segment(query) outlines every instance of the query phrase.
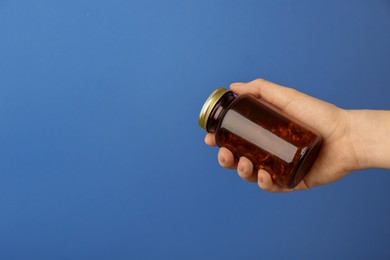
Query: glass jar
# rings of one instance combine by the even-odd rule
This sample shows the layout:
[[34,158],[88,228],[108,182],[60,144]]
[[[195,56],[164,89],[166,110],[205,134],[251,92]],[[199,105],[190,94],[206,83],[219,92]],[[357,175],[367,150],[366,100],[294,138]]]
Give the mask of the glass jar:
[[283,187],[292,188],[299,184],[311,167],[315,160],[320,150],[322,142],[321,137],[284,114],[264,101],[249,94],[245,94],[237,96],[231,91],[221,88],[217,88],[206,101],[201,110],[199,117],[199,122],[200,126],[210,133],[214,133],[217,145],[220,147],[225,147],[231,151],[236,158],[243,156],[247,157],[253,164],[256,170],[263,169],[270,174],[274,182]]

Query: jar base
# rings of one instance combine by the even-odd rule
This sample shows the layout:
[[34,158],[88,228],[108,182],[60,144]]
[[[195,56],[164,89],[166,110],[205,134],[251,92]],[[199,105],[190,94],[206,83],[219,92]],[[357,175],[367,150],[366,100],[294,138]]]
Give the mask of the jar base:
[[296,168],[294,176],[292,179],[291,184],[286,188],[293,188],[297,186],[303,179],[309,171],[314,163],[316,158],[319,153],[321,149],[322,143],[322,138],[318,137],[313,144],[306,152],[299,161]]

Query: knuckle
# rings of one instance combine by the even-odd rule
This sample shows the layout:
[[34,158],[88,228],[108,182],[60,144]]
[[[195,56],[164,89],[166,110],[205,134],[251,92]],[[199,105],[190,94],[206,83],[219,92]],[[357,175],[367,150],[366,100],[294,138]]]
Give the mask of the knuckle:
[[254,80],[254,83],[261,84],[263,84],[267,81],[263,78],[258,78]]

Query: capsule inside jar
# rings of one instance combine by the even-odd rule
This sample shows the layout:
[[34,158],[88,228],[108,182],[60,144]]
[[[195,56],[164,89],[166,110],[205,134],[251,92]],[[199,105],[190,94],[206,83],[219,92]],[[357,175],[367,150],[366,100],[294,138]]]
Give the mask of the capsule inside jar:
[[206,101],[200,113],[199,120],[199,125],[208,132],[215,134],[216,142],[219,147],[226,147],[238,158],[245,155],[253,164],[256,169],[264,169],[270,174],[274,182],[283,187],[292,188],[299,184],[310,169],[316,158],[320,150],[322,142],[322,138],[317,134],[285,115],[280,111],[262,100],[256,98],[249,94],[245,94],[237,96],[231,91],[221,88],[217,88]]

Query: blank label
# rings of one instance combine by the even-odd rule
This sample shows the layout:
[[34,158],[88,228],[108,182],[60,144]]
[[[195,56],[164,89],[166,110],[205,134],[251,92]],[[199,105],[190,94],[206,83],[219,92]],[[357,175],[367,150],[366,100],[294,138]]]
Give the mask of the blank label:
[[275,134],[251,121],[235,111],[229,110],[226,114],[223,120],[221,127],[224,128],[238,136],[255,145],[268,152],[273,154],[288,163],[292,162],[293,159],[298,149],[297,147],[277,136]]

